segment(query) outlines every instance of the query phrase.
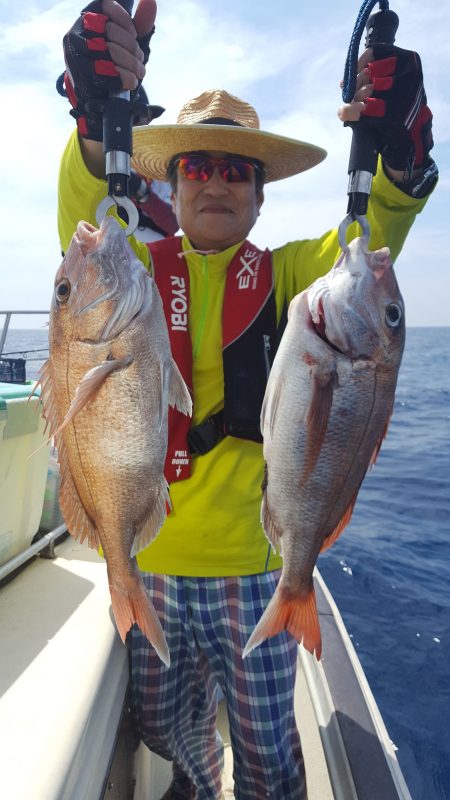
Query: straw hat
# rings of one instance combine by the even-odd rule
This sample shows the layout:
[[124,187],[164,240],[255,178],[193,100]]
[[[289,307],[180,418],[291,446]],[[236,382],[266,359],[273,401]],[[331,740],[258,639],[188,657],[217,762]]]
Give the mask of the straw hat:
[[147,178],[167,180],[167,168],[170,161],[176,154],[194,151],[221,151],[260,160],[265,165],[265,181],[269,182],[288,177],[306,170],[320,163],[326,157],[326,151],[314,145],[260,130],[258,115],[252,106],[223,90],[209,90],[185,104],[178,115],[177,124],[141,126],[133,128],[133,168]]

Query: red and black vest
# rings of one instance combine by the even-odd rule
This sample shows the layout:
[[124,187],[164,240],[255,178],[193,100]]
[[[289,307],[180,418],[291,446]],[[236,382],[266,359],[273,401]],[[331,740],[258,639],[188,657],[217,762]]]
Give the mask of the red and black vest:
[[[277,327],[273,272],[270,250],[261,251],[246,240],[235,254],[227,269],[222,321],[223,339],[224,408],[198,426],[190,427],[191,419],[169,407],[169,440],[165,471],[166,479],[171,482],[189,477],[191,454],[207,452],[224,434],[261,442],[260,413],[268,376],[279,341],[281,332]],[[192,395],[192,348],[188,328],[189,300],[189,273],[185,258],[178,255],[182,252],[182,237],[173,237],[148,244],[153,262],[153,275],[161,295],[170,338],[172,354]]]

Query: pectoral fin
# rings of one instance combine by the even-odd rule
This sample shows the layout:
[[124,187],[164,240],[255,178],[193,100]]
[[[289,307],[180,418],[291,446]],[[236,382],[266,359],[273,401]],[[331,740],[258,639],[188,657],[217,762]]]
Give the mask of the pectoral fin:
[[172,407],[176,407],[180,412],[186,415],[192,416],[192,400],[186,384],[175,361],[172,358],[169,364],[160,361],[161,383],[161,391],[159,411],[159,430],[161,428],[164,412],[167,407],[167,403]]
[[301,478],[302,484],[311,475],[316,465],[325,437],[332,407],[333,395],[337,377],[335,370],[324,372],[314,368],[312,375],[312,387],[309,408],[306,418],[307,436],[306,448],[303,472]]
[[167,516],[171,509],[171,503],[168,491],[168,485],[164,477],[162,477],[157,498],[148,517],[141,526],[134,539],[131,551],[131,556],[134,556],[150,544],[157,535]]
[[387,433],[390,422],[392,416],[393,410],[391,410],[388,416],[383,430],[375,446],[374,450],[372,454],[369,462],[368,469],[369,469],[374,465],[376,461],[381,448],[382,443]]
[[320,552],[322,552],[330,547],[338,538],[347,526],[350,521],[356,501],[359,489],[358,490],[352,500],[341,519],[336,527],[328,537],[326,537],[322,544]]
[[278,380],[274,381],[270,388],[272,390],[266,392],[263,402],[261,413],[261,433],[267,435],[266,426],[271,438],[276,424],[277,413],[281,396],[282,386],[282,378],[278,376]]
[[88,371],[85,375],[77,388],[66,415],[58,430],[54,433],[60,433],[92,399],[111,373],[129,366],[133,359],[131,356],[126,356],[120,359],[113,359],[105,361]]
[[267,463],[265,463],[264,472],[264,476],[262,484],[262,488],[263,494],[261,508],[261,514],[260,518],[266,537],[270,543],[274,552],[280,552],[281,548],[281,540],[282,532],[277,525],[272,515],[267,496],[267,489],[269,477]]
[[168,401],[171,406],[176,408],[182,413],[189,416],[192,416],[192,402],[190,394],[186,384],[174,360],[172,360],[171,365],[169,388],[169,396]]

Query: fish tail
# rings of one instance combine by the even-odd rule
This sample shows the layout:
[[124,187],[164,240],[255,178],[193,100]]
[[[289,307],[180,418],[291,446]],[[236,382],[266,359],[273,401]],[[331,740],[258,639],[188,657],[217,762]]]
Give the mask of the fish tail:
[[314,588],[311,588],[307,595],[287,599],[285,590],[277,586],[275,593],[268,606],[246,644],[243,654],[243,659],[254,649],[266,639],[287,630],[293,636],[311,653],[315,652],[317,660],[320,660],[322,649],[321,635]]
[[124,642],[127,633],[135,622],[155,650],[160,658],[166,666],[170,667],[170,655],[166,639],[158,617],[144,586],[141,581],[137,581],[136,586],[129,590],[122,591],[110,585],[110,591],[114,616],[120,636]]

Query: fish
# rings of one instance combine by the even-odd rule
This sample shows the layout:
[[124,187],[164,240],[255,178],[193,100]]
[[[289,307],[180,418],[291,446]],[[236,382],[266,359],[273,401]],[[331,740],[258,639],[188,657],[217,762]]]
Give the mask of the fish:
[[192,415],[192,403],[190,393],[172,357],[168,331],[160,295],[155,282],[129,245],[123,229],[115,218],[107,216],[98,229],[83,220],[79,222],[66,254],[56,274],[49,321],[49,356],[39,375],[43,415],[56,444],[60,466],[60,506],[70,534],[95,549],[101,548],[105,559],[114,618],[122,641],[134,623],[138,625],[165,664],[170,665],[170,654],[161,624],[145,588],[135,557],[158,533],[170,508],[170,499],[163,471],[167,449],[168,405],[176,406],[182,413]]
[[363,480],[369,468],[374,464],[392,416],[397,380],[405,342],[405,308],[392,265],[389,248],[369,251],[364,236],[352,241],[329,272],[293,298],[288,308],[288,321],[271,369],[261,411],[261,425],[265,466],[262,487],[261,522],[265,533],[274,550],[281,552],[284,565],[275,592],[242,651],[244,658],[264,640],[286,630],[319,660],[323,650],[313,580],[313,571],[319,554],[333,544],[348,524]]

